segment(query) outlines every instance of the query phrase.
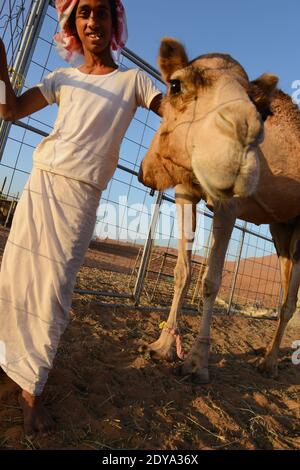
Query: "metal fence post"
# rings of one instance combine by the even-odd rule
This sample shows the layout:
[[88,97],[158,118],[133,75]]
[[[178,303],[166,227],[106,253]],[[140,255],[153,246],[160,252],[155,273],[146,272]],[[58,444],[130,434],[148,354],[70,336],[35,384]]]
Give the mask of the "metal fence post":
[[[15,73],[12,78],[12,86],[17,96],[21,93],[22,89],[17,87],[18,75],[26,77],[32,56],[34,52],[39,33],[41,29],[47,10],[49,4],[49,0],[33,0],[29,11],[18,52],[15,63],[11,64]],[[12,123],[6,121],[0,120],[0,161],[1,161],[9,133]]]
[[5,229],[6,228],[9,221],[10,216],[15,204],[15,201],[16,203],[14,196],[11,201],[11,202],[8,212],[4,225]]
[[133,296],[135,301],[135,305],[139,305],[140,298],[144,283],[146,272],[149,262],[152,247],[153,243],[153,238],[155,231],[159,215],[160,208],[162,200],[163,194],[162,192],[158,192],[153,213],[152,216],[150,225],[141,260],[133,293]]
[[237,279],[240,264],[243,247],[245,235],[245,231],[247,227],[247,222],[244,222],[244,223],[238,249],[238,258],[235,266],[234,277],[232,285],[231,290],[228,307],[227,311],[227,315],[230,315],[232,306],[233,298],[234,296]]

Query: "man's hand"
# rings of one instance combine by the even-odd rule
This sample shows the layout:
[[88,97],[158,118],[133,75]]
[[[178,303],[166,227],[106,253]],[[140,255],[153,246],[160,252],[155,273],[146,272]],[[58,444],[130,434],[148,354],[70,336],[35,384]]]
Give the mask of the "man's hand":
[[162,94],[158,94],[158,95],[154,97],[150,105],[150,109],[155,113],[161,117],[163,116],[162,107],[162,102],[163,96]]
[[48,105],[48,103],[38,87],[31,88],[26,91],[21,96],[17,97],[11,85],[8,73],[5,46],[2,40],[0,38],[0,87],[1,85],[0,94],[0,119],[3,119],[7,121],[14,121],[38,111]]

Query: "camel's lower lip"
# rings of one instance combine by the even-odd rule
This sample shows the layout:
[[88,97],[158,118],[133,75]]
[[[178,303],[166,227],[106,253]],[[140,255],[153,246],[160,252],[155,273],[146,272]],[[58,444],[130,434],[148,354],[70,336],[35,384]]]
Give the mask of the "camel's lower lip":
[[196,174],[195,170],[193,170],[194,174],[200,185],[209,196],[215,200],[221,199],[223,200],[228,199],[232,197],[234,197],[234,190],[233,186],[227,189],[220,189],[212,187],[212,186],[205,175],[203,171],[201,173],[198,178]]

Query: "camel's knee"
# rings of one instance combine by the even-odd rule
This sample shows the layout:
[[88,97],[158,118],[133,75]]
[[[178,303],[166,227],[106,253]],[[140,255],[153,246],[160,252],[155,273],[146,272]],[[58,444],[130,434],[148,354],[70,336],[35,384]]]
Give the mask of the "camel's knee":
[[286,302],[286,303],[282,305],[280,313],[280,321],[285,322],[283,323],[288,323],[289,321],[292,317],[296,309],[296,301],[292,302]]
[[181,263],[176,265],[174,272],[175,287],[184,287],[188,285],[190,281],[191,277],[191,272],[190,265],[186,263]]
[[203,296],[207,298],[210,297],[217,295],[218,292],[220,287],[221,280],[217,279],[219,278],[211,279],[207,276],[203,279],[202,287],[203,295]]

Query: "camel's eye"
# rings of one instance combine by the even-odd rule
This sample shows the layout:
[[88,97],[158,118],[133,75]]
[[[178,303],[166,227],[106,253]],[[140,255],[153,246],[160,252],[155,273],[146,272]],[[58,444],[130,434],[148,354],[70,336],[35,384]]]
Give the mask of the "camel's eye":
[[175,95],[180,93],[181,91],[181,84],[180,80],[176,79],[172,80],[170,80],[170,91],[171,95]]

